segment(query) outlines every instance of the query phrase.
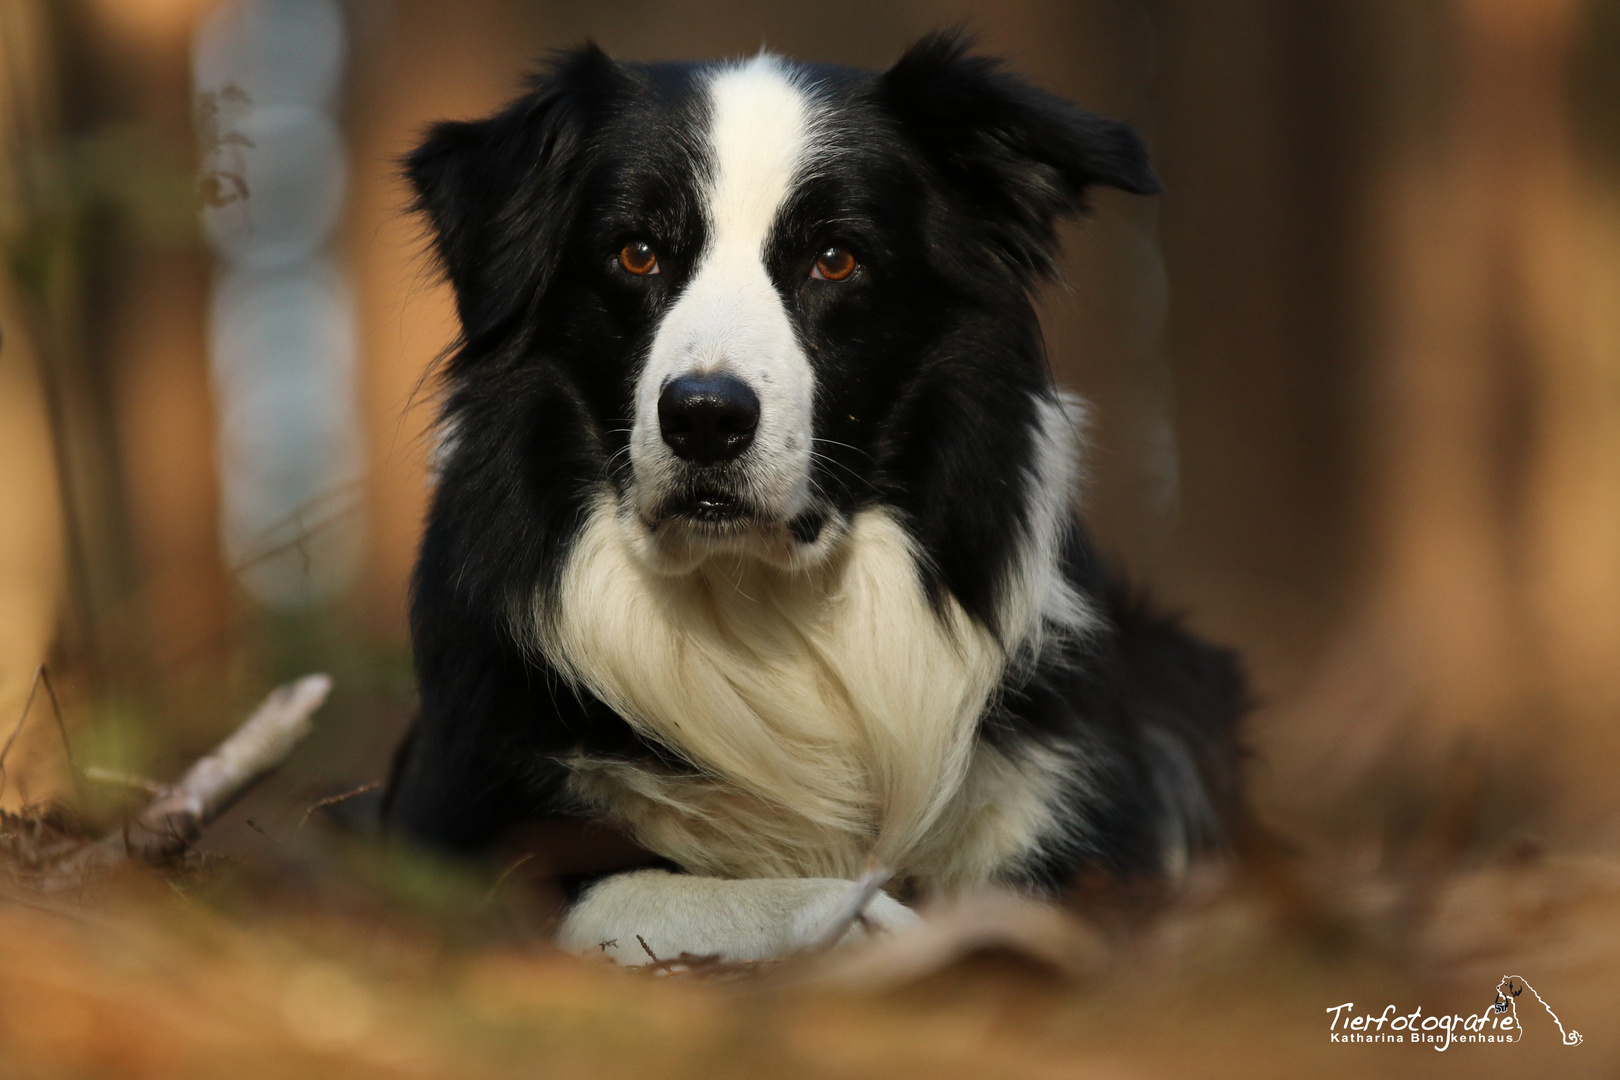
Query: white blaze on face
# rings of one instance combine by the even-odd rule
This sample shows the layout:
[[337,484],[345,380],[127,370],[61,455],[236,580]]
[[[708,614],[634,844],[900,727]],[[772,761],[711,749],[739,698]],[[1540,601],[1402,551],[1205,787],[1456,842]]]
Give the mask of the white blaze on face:
[[740,460],[744,495],[757,507],[784,521],[805,509],[809,501],[813,376],[782,299],[767,272],[764,256],[775,219],[810,161],[818,107],[775,57],[763,56],[718,70],[709,84],[710,112],[706,139],[711,172],[705,193],[709,241],[687,286],[663,318],[638,383],[631,447],[636,511],[645,516],[666,494],[683,466],[661,438],[657,413],[659,394],[671,379],[689,375],[729,374],[746,382],[760,400],[760,418],[754,442]]

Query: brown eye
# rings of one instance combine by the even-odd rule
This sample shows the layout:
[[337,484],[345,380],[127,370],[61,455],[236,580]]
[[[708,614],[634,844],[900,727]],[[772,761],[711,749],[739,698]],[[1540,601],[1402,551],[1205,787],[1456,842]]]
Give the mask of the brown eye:
[[624,270],[635,275],[657,274],[659,270],[656,253],[651,245],[644,241],[637,241],[624,245],[619,254],[619,263]]
[[827,248],[818,255],[811,276],[815,279],[834,281],[841,281],[850,277],[857,268],[856,259],[848,249],[834,246]]

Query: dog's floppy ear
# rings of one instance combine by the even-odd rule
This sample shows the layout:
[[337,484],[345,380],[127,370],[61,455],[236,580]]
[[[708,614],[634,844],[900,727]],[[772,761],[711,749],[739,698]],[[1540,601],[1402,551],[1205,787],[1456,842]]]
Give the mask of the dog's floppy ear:
[[429,219],[437,258],[454,288],[465,339],[475,340],[498,328],[544,290],[553,272],[568,228],[578,209],[584,155],[597,108],[624,76],[616,64],[593,43],[559,55],[528,82],[528,92],[495,116],[479,121],[451,121],[434,124],[423,143],[404,159],[404,173],[415,194],[415,208]]
[[1054,226],[1058,218],[1084,210],[1086,189],[1101,184],[1140,194],[1155,194],[1162,190],[1140,138],[1130,126],[1097,115],[1025,83],[992,58],[970,54],[971,41],[959,32],[930,34],[913,45],[877,82],[878,101],[899,123],[906,136],[964,202],[964,208],[988,229],[999,254],[1014,267],[1033,273],[1049,271],[1055,246]]

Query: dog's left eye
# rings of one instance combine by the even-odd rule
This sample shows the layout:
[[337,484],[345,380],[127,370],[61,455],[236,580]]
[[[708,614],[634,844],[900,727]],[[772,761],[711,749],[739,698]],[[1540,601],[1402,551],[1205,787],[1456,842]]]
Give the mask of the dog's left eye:
[[644,241],[635,241],[623,246],[618,257],[620,266],[629,273],[640,276],[659,273],[657,255],[652,245]]
[[819,280],[842,281],[850,277],[857,268],[858,264],[852,252],[842,247],[833,246],[825,249],[818,255],[811,272],[811,278]]

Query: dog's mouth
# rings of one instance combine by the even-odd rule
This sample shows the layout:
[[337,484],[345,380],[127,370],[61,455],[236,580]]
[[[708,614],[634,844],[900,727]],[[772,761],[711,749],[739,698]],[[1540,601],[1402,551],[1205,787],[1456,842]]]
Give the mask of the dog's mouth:
[[741,494],[710,484],[695,484],[671,496],[662,502],[655,513],[644,520],[647,526],[655,532],[669,526],[702,536],[717,538],[732,537],[749,532],[784,533],[799,545],[810,545],[818,540],[828,519],[827,511],[819,507],[806,510],[788,519],[765,511]]
[[673,495],[664,501],[649,523],[655,527],[668,523],[682,523],[700,526],[706,531],[728,532],[739,531],[762,521],[764,516],[745,499],[736,493],[717,486],[700,484],[691,486]]

